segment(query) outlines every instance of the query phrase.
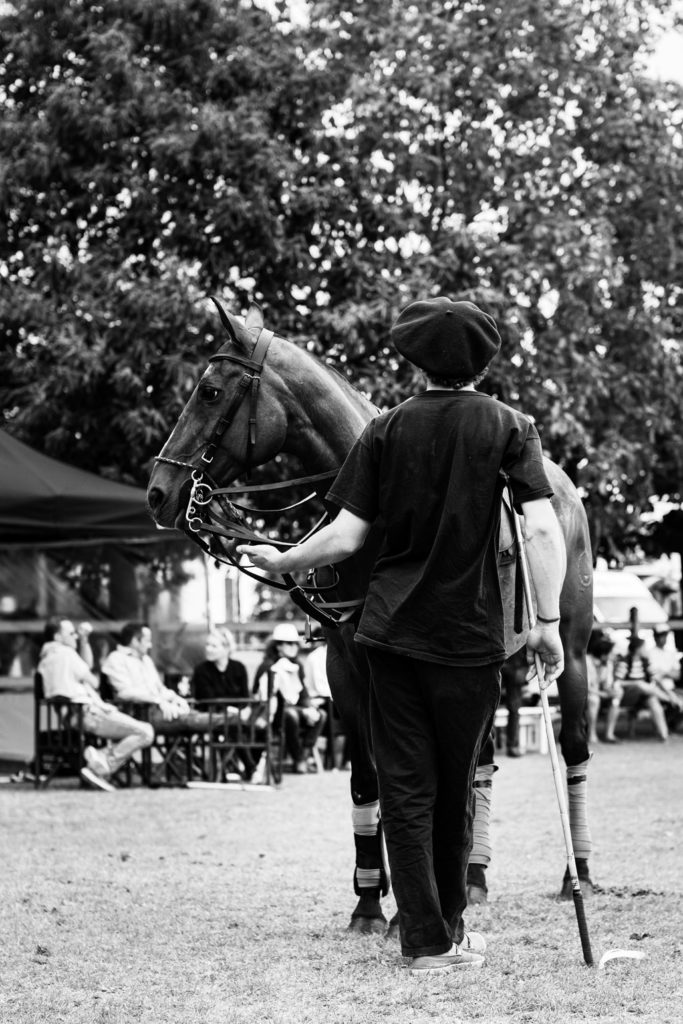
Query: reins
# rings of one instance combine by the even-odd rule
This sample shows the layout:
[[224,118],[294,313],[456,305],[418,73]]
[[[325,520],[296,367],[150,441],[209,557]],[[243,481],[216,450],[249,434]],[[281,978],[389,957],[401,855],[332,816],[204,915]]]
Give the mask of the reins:
[[[363,600],[343,601],[325,601],[322,595],[336,587],[339,577],[334,569],[332,584],[325,586],[317,584],[315,572],[309,573],[307,585],[301,585],[289,574],[282,574],[279,580],[252,572],[253,566],[242,566],[224,544],[228,541],[268,543],[280,548],[293,547],[310,537],[330,519],[326,511],[302,539],[294,543],[274,540],[250,528],[246,523],[238,521],[239,513],[254,515],[281,514],[302,506],[318,496],[315,489],[303,499],[277,509],[259,509],[231,501],[230,495],[264,493],[333,480],[338,470],[267,484],[250,484],[218,487],[208,472],[222,438],[248,394],[250,401],[245,460],[247,480],[250,476],[257,435],[257,409],[260,380],[267,353],[275,333],[262,327],[250,357],[229,353],[217,353],[209,358],[209,362],[225,360],[241,365],[245,370],[226,410],[219,418],[207,442],[198,464],[161,455],[155,456],[156,461],[191,470],[192,487],[186,508],[184,533],[216,562],[234,566],[250,578],[286,592],[294,603],[308,616],[325,626],[335,628],[350,619],[361,605]],[[216,303],[223,324],[232,333],[228,320],[220,304]]]

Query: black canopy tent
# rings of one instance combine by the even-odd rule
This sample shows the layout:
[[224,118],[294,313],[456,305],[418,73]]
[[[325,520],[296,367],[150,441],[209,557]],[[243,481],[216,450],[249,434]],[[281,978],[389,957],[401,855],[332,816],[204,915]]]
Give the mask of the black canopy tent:
[[[88,547],[102,544],[122,552],[126,548],[186,539],[180,531],[158,529],[146,509],[146,495],[143,489],[113,482],[44,455],[0,429],[0,557],[12,560],[0,572],[0,579],[11,577],[19,587],[22,578],[30,576],[31,555],[51,549]],[[28,761],[32,753],[32,677],[0,676],[0,765]],[[43,622],[6,617],[0,611],[0,641],[7,643],[17,634],[32,636],[42,628]],[[28,560],[23,571],[17,569],[17,559],[22,560],[22,548]]]
[[180,539],[181,533],[157,528],[146,509],[146,494],[142,489],[110,481],[42,454],[0,430],[0,547],[37,546],[76,546],[93,543],[146,543]]

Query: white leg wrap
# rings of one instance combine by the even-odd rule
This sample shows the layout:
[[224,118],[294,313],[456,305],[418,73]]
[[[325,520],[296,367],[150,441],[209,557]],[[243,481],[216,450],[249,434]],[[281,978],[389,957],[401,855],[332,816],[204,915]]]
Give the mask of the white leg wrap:
[[377,834],[379,819],[379,801],[374,801],[368,804],[352,806],[352,821],[354,833],[361,836],[373,836]]
[[487,866],[490,862],[492,852],[490,834],[490,825],[492,786],[492,780],[495,769],[494,765],[478,766],[475,773],[474,788],[475,797],[473,831],[473,845],[469,860],[469,864],[478,864]]
[[379,800],[365,804],[352,806],[352,819],[356,852],[356,865],[354,877],[355,891],[361,896],[365,890],[379,890],[384,895],[388,890],[388,870],[382,837],[378,835],[380,824]]
[[587,809],[587,772],[590,758],[581,764],[566,768],[569,821],[575,858],[587,860],[592,852],[592,840],[588,824]]

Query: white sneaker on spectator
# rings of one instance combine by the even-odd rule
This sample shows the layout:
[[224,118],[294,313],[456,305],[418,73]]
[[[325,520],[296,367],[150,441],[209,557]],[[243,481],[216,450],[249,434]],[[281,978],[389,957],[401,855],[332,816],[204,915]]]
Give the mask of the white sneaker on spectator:
[[80,775],[83,780],[94,787],[107,792],[114,792],[116,791],[115,787],[104,778],[88,767],[85,767],[81,769]]
[[89,770],[100,777],[107,779],[111,775],[111,771],[108,760],[104,752],[91,746],[87,746],[84,751],[84,759]]

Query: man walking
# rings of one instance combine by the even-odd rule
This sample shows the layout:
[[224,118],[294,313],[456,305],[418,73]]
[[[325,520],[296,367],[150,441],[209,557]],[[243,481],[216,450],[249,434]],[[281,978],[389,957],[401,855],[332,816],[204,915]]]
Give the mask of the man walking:
[[299,546],[283,553],[269,545],[239,547],[261,569],[289,573],[342,560],[361,547],[373,522],[380,521],[383,537],[355,638],[366,647],[371,669],[371,722],[386,840],[399,918],[402,950],[415,974],[483,965],[486,944],[482,936],[465,932],[466,870],[472,842],[473,778],[480,746],[490,730],[500,695],[500,671],[505,656],[502,602],[497,570],[497,544],[502,488],[508,479],[516,507],[523,512],[528,556],[538,604],[538,621],[526,643],[530,662],[537,652],[545,666],[544,686],[561,674],[564,659],[559,634],[559,599],[565,568],[564,542],[550,499],[552,492],[544,472],[539,435],[527,417],[475,390],[501,345],[494,319],[471,303],[440,298],[414,302],[401,313],[391,331],[396,350],[426,374],[427,389],[372,420],[354,446],[327,497],[341,508],[336,520]]

